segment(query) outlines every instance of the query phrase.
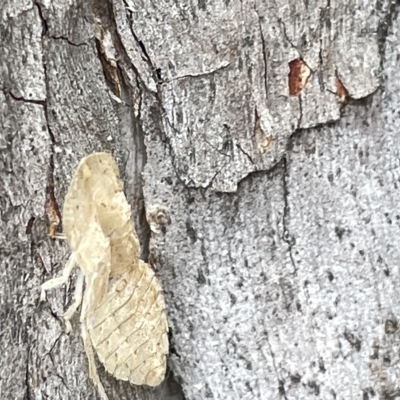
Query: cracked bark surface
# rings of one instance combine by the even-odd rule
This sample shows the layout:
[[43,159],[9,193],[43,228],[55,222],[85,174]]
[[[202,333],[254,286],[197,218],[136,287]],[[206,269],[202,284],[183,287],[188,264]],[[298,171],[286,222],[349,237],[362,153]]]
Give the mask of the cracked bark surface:
[[[399,64],[400,22],[397,2],[320,1],[316,2],[200,1],[196,4],[129,0],[21,1],[5,1],[0,7],[0,171],[0,263],[0,398],[31,399],[97,399],[97,393],[89,380],[78,317],[73,318],[73,332],[66,336],[61,315],[73,298],[74,283],[48,293],[48,302],[39,304],[40,283],[59,274],[69,255],[67,244],[47,238],[49,224],[61,207],[73,171],[81,157],[93,151],[111,151],[118,161],[142,247],[142,257],[153,265],[164,288],[171,334],[170,370],[166,383],[153,390],[115,380],[99,366],[101,378],[110,399],[189,399],[383,399],[400,397],[399,330],[400,305],[398,298],[400,252],[394,238],[399,237],[399,142],[400,72]],[[297,96],[288,96],[289,63],[297,59],[312,72]]]
[[[284,154],[290,136],[299,128],[308,128],[340,119],[341,100],[336,94],[335,80],[338,75],[351,98],[360,99],[376,91],[379,85],[380,57],[378,31],[385,25],[391,2],[325,1],[303,2],[278,0],[267,2],[253,0],[244,2],[219,0],[211,2],[201,1],[196,5],[190,2],[178,3],[166,1],[150,2],[143,0],[113,0],[117,29],[127,53],[148,90],[158,94],[164,112],[162,117],[163,129],[170,142],[176,170],[183,182],[190,187],[211,187],[218,191],[235,192],[237,184],[251,172],[269,169],[278,163]],[[289,96],[287,81],[290,62],[299,58],[311,72],[307,84],[297,96]],[[260,127],[272,143],[270,151],[261,151],[252,143],[256,114],[260,115]]]

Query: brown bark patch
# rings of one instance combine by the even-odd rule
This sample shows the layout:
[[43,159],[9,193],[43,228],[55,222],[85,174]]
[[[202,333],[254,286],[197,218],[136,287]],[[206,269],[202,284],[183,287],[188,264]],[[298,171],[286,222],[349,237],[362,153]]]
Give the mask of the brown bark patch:
[[340,101],[345,101],[348,96],[348,91],[340,79],[337,71],[335,71],[335,80],[336,90],[336,94],[339,98]]
[[288,76],[289,94],[290,96],[294,96],[298,95],[305,86],[311,74],[311,70],[304,61],[300,58],[293,60],[289,62],[289,72]]

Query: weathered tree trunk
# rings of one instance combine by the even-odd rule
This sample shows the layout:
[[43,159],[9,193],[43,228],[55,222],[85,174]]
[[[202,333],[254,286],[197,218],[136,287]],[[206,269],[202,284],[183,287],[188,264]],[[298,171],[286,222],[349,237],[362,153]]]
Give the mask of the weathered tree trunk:
[[69,256],[68,244],[47,237],[49,222],[57,223],[71,175],[82,157],[94,151],[111,151],[119,164],[142,247],[142,256],[156,270],[165,293],[170,331],[171,351],[166,382],[156,389],[135,387],[114,379],[99,365],[100,375],[110,399],[305,399],[393,399],[400,396],[399,330],[400,302],[400,251],[396,241],[400,234],[400,138],[399,134],[400,82],[400,6],[394,1],[295,1],[225,0],[189,2],[137,0],[5,1],[0,6],[0,122],[1,170],[0,393],[0,399],[89,399],[99,397],[88,377],[78,317],[73,318],[73,333],[65,335],[62,315],[71,298],[75,283],[49,292],[47,303],[39,303],[40,283],[59,274]]

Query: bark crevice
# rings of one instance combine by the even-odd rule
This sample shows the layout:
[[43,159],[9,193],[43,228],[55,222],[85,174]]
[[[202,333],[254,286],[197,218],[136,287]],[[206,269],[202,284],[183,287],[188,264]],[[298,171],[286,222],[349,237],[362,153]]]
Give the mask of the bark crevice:
[[25,394],[25,399],[27,400],[31,400],[32,398],[30,383],[30,348],[29,343],[26,348],[26,355],[25,370],[26,368],[25,377],[25,385],[26,389]]
[[257,11],[256,12],[258,19],[260,33],[262,48],[263,59],[264,65],[264,80],[265,92],[266,100],[268,103],[268,59],[266,49],[266,43],[263,32],[261,22],[261,18]]
[[37,100],[27,99],[21,96],[17,96],[9,89],[0,87],[0,90],[6,95],[8,94],[13,100],[21,102],[28,104],[33,104],[41,106],[45,106],[45,101],[41,100]]
[[295,239],[291,235],[288,228],[289,224],[290,214],[290,209],[288,197],[289,197],[288,184],[287,180],[289,175],[289,172],[287,156],[284,156],[282,160],[282,165],[283,169],[282,176],[282,182],[284,205],[283,216],[282,220],[283,226],[283,240],[287,243],[289,256],[295,275],[297,274],[297,268],[296,263],[294,259],[293,252],[293,248],[295,244]]

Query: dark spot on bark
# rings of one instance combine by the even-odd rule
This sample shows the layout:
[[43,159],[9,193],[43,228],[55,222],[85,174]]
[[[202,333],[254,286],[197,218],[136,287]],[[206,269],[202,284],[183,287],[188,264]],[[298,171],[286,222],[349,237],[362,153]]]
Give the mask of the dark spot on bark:
[[387,355],[383,357],[383,360],[384,364],[390,365],[391,361],[391,357]]
[[178,111],[176,111],[176,118],[178,123],[181,124],[183,123],[183,117],[182,112]]
[[345,234],[345,229],[337,226],[335,228],[335,233],[336,235],[339,239],[340,240],[342,239],[344,232]]
[[206,0],[198,0],[198,8],[201,10],[205,11],[206,9]]
[[371,215],[366,216],[368,217],[363,218],[363,221],[367,224],[369,224],[371,220]]
[[25,233],[28,235],[30,235],[32,231],[33,224],[35,220],[35,217],[32,216],[29,220],[27,224]]
[[198,283],[202,285],[206,283],[207,282],[203,272],[201,269],[198,269],[198,274],[197,279]]
[[157,82],[162,83],[163,81],[162,76],[162,72],[161,68],[157,68],[156,70],[155,68],[155,73],[157,80]]
[[290,375],[290,379],[293,385],[294,384],[298,384],[301,380],[301,375],[300,377],[299,373],[297,373],[293,375]]
[[324,372],[325,374],[326,370],[323,359],[321,357],[319,360],[319,369],[323,374]]
[[301,38],[301,45],[305,47],[305,45],[306,47],[308,43],[307,39],[307,35],[305,34],[303,34]]
[[387,334],[391,334],[395,333],[398,328],[398,324],[396,320],[393,318],[389,319],[388,318],[385,322],[385,333]]
[[329,281],[332,282],[334,278],[334,276],[331,271],[328,271],[327,273]]
[[253,391],[251,387],[251,384],[248,382],[247,381],[245,385],[247,389],[247,390],[252,393],[253,393]]
[[173,63],[170,61],[169,60],[167,64],[168,66],[168,67],[170,70],[175,71],[175,67]]
[[235,295],[231,293],[230,292],[230,297],[231,305],[234,305],[237,301],[237,299]]
[[346,331],[344,334],[345,339],[349,342],[351,346],[355,348],[357,352],[359,352],[361,348],[361,343],[360,339],[350,332]]
[[208,398],[214,398],[212,392],[209,387],[209,386],[206,382],[205,387],[205,397]]
[[328,176],[328,180],[331,184],[334,180],[334,178],[332,173],[329,173]]
[[243,41],[244,46],[246,46],[250,47],[254,45],[254,39],[252,37],[248,36],[246,36]]
[[252,364],[249,360],[245,360],[246,362],[246,369],[248,370],[252,370]]
[[320,388],[315,381],[310,381],[309,383],[308,381],[308,386],[313,390],[314,394],[318,396],[320,393]]
[[201,253],[204,261],[207,262],[207,257],[205,248],[204,244],[204,240],[202,240],[201,247]]
[[195,230],[191,225],[191,222],[189,220],[186,222],[186,226],[187,234],[191,241],[191,243],[195,243],[197,240],[197,234]]
[[379,343],[376,341],[374,341],[371,347],[370,358],[373,359],[378,359],[379,355]]
[[222,148],[222,152],[225,154],[232,152],[233,148],[233,143],[231,139],[227,139],[223,144]]
[[311,146],[306,148],[304,149],[306,150],[304,150],[307,156],[308,154],[308,156],[311,155],[315,154],[316,150],[316,147],[315,146]]
[[284,386],[285,381],[283,380],[279,380],[279,384],[278,388],[279,392],[280,395],[286,397],[286,394]]

